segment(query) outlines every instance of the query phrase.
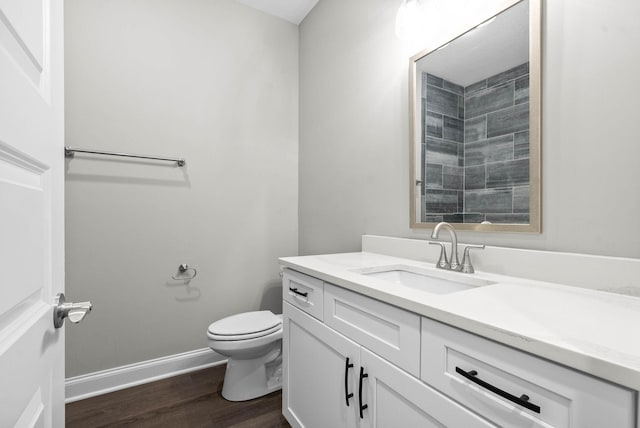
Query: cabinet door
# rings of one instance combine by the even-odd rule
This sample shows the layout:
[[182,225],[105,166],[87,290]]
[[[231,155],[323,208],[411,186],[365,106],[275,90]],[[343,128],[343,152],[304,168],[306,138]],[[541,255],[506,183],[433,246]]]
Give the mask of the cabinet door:
[[[438,427],[463,428],[486,427],[497,427],[451,400],[402,370],[365,349],[361,347],[361,366],[366,377],[362,379],[362,404],[367,406],[362,413],[361,426],[376,428],[418,427],[425,428]],[[359,393],[355,396],[360,399]]]
[[[359,366],[359,346],[288,303],[283,302],[283,313],[284,332],[283,339],[283,413],[293,427],[317,428],[338,427],[357,428],[357,391],[353,390],[357,386],[355,373]],[[347,406],[347,394],[354,394],[348,400]]]

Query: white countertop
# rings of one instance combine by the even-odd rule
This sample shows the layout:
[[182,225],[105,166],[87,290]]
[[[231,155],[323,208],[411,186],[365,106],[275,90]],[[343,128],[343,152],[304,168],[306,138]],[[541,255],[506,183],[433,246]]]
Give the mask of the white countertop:
[[[640,339],[637,335],[640,328],[640,298],[477,271],[473,275],[435,269],[435,264],[371,253],[362,252],[337,254],[280,258],[281,265],[351,290],[477,334],[627,387],[640,391]],[[449,275],[453,278],[470,275],[496,283],[448,294],[433,294],[358,273],[357,270],[391,265],[410,266],[439,274]]]

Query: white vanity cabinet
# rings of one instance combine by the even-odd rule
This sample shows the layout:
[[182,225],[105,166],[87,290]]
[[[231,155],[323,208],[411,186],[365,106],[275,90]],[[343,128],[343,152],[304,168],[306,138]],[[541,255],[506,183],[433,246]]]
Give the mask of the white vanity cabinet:
[[288,303],[284,303],[283,313],[284,331],[283,341],[284,359],[283,413],[293,427],[317,428],[336,427],[466,427],[495,427],[441,394],[419,380]]
[[[415,376],[386,360],[340,332],[311,316],[304,303],[294,307],[286,296],[283,308],[284,333],[283,338],[283,413],[293,427],[317,428],[362,427],[495,427],[424,383]],[[324,317],[339,328],[349,331],[359,339],[395,359],[402,365],[419,370],[420,317],[414,314],[324,283]],[[284,274],[284,284],[304,280],[305,276],[294,272]],[[406,348],[413,355],[408,360],[402,355]],[[363,307],[367,302],[380,312]],[[288,287],[283,292],[288,296]]]
[[[476,427],[579,428],[636,428],[636,392],[593,377],[405,310],[288,269],[284,273],[283,308],[283,413],[293,427],[337,428],[342,427],[434,427],[467,428]],[[301,285],[313,288],[304,288],[308,302],[300,294],[289,292],[289,286],[302,290]]]

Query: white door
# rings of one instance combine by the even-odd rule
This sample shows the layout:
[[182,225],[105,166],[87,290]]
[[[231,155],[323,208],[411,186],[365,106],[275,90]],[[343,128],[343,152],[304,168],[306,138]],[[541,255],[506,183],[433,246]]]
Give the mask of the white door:
[[54,329],[52,307],[55,294],[64,290],[63,159],[63,0],[0,0],[0,427],[64,427],[64,329]]
[[285,370],[283,378],[283,413],[294,428],[353,428],[357,427],[358,395],[356,388],[356,371],[359,366],[359,346],[288,303],[283,302],[283,321],[284,325],[283,348],[284,357],[283,366]]

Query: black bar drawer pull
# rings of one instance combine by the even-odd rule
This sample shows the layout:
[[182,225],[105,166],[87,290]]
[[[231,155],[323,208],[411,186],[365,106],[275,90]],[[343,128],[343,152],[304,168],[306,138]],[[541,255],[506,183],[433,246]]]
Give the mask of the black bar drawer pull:
[[479,374],[474,370],[467,372],[456,366],[455,371],[467,379],[492,392],[512,402],[539,414],[541,410],[540,406],[531,403],[528,396],[524,394],[519,397],[515,396],[492,385],[476,377]]
[[360,366],[359,387],[359,410],[360,418],[362,419],[364,418],[363,413],[363,411],[368,408],[368,405],[362,403],[363,399],[362,389],[363,385],[363,379],[368,377],[368,374],[364,373],[364,368]]
[[349,393],[348,388],[348,374],[349,368],[353,368],[353,364],[349,362],[350,358],[348,357],[346,358],[345,369],[345,374],[344,379],[345,389],[346,405],[350,407],[349,399],[353,397],[354,393]]
[[306,297],[308,296],[308,292],[299,292],[297,288],[293,288],[289,287],[289,290],[297,295],[304,297]]

